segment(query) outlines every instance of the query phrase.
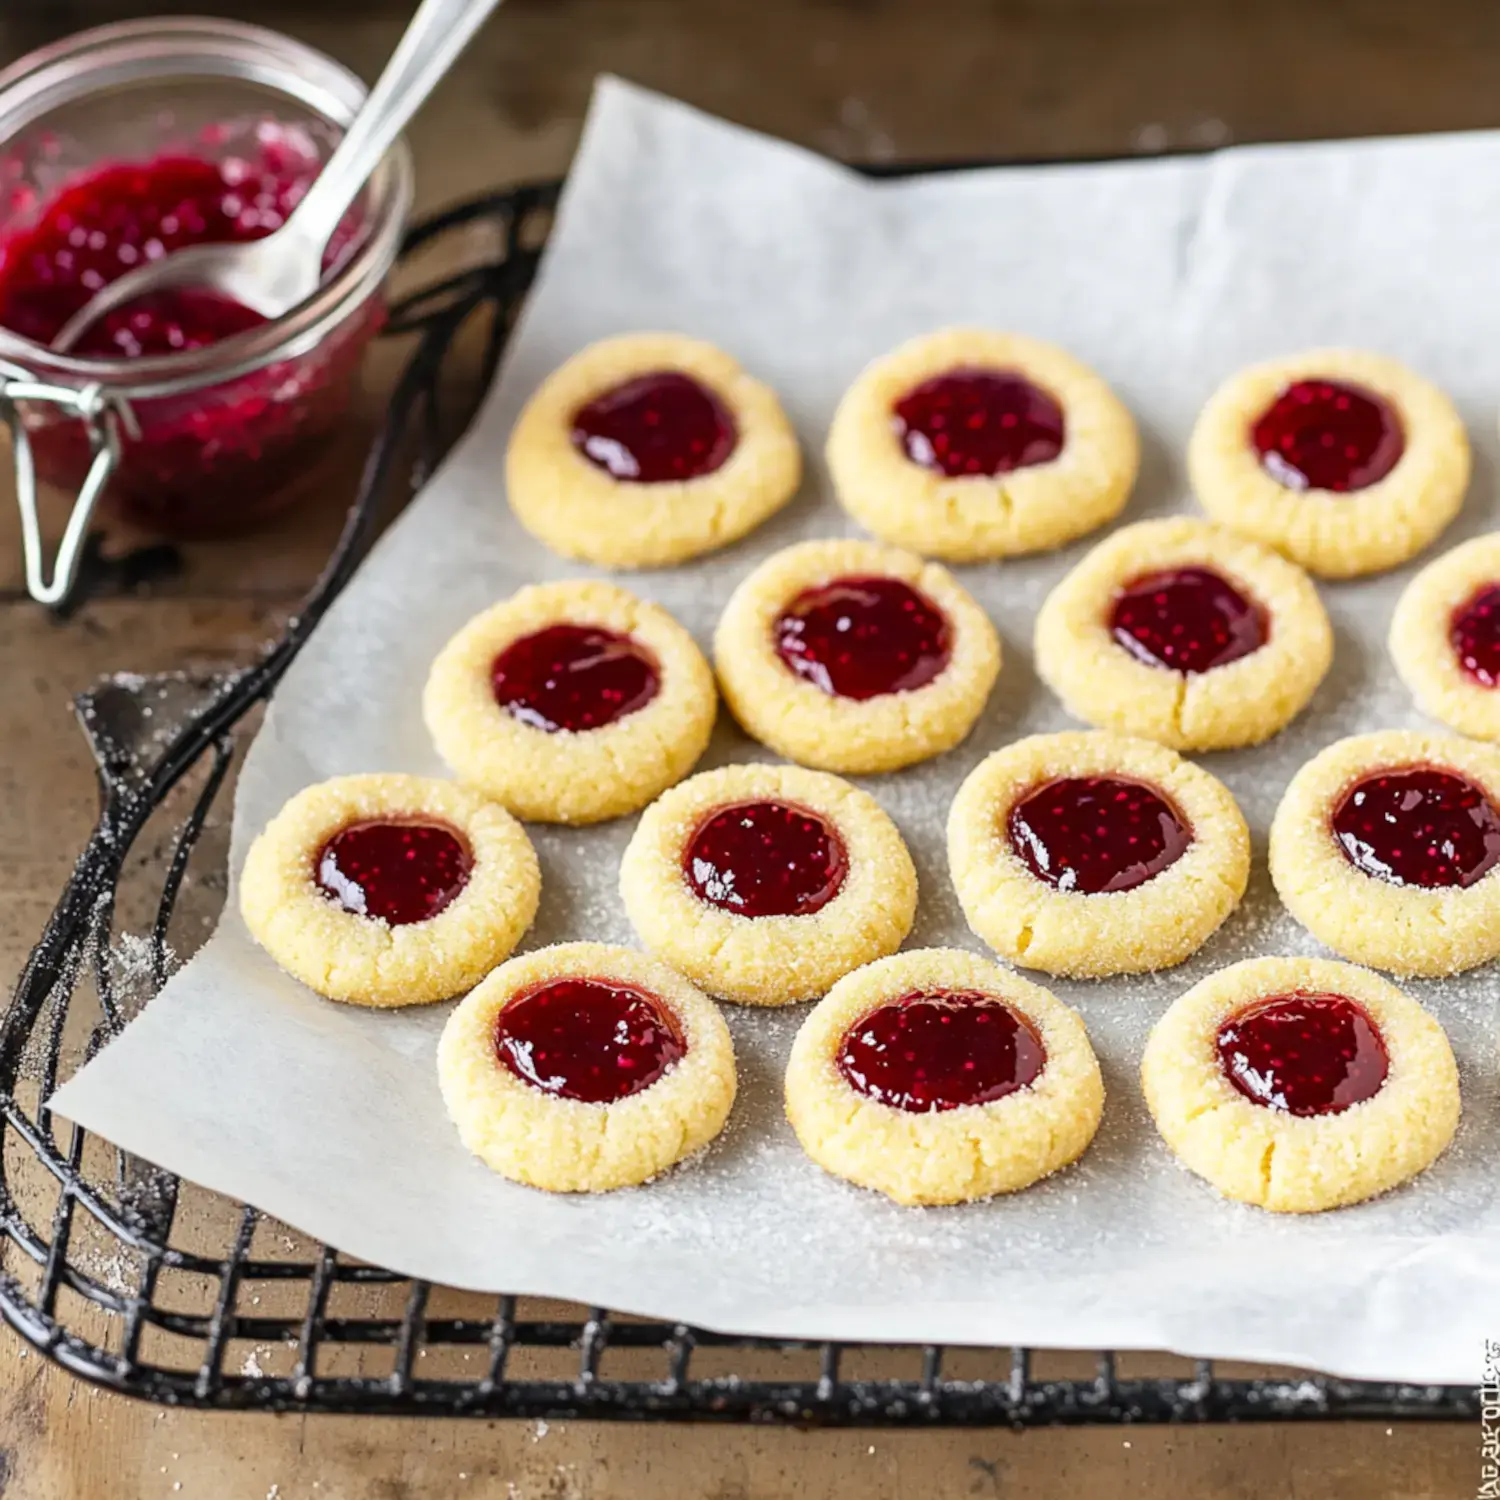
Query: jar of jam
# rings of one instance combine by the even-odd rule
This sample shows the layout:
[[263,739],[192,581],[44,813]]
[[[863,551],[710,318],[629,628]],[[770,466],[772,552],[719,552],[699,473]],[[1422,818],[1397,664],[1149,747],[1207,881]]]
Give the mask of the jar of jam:
[[[268,321],[207,289],[179,288],[133,302],[95,325],[68,355],[49,347],[62,325],[97,289],[136,265],[187,244],[258,237],[280,227],[364,98],[364,85],[338,63],[296,41],[260,27],[184,16],[123,23],[82,32],[0,71],[0,416],[11,427],[29,591],[49,604],[65,599],[96,503],[158,535],[183,538],[233,532],[282,509],[317,481],[353,394],[365,347],[384,319],[383,291],[411,201],[412,170],[404,145],[392,149],[327,249],[323,282],[315,296],[283,317]],[[58,486],[78,497],[49,578],[37,505],[38,485]]]

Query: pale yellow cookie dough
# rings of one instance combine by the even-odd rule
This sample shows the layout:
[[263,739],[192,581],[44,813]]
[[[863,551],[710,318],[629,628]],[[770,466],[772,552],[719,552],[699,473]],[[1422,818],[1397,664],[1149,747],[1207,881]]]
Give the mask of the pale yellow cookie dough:
[[[1001,665],[1000,640],[983,610],[947,569],[905,551],[859,540],[807,541],[776,552],[744,579],[731,596],[716,630],[714,648],[721,690],[734,716],[750,735],[788,758],[810,767],[852,774],[891,771],[931,757],[953,747],[967,735],[983,709]],[[775,650],[775,626],[781,611],[805,590],[854,576],[886,576],[900,580],[934,602],[948,618],[951,653],[946,667],[923,687],[858,701],[833,695],[790,670]]]
[[[1239,904],[1248,880],[1250,845],[1245,819],[1227,788],[1210,774],[1156,743],[1104,733],[1073,732],[1029,737],[991,754],[968,775],[951,806],[948,824],[948,858],[953,883],[971,929],[1004,959],[1053,974],[1090,978],[1155,970],[1178,964],[1196,952]],[[1012,808],[1035,790],[1062,778],[1112,777],[1143,783],[1161,792],[1192,830],[1192,841],[1174,862],[1134,889],[1096,893],[1059,890],[1037,878],[1012,846],[1007,826]]]
[[[847,511],[883,540],[951,561],[966,562],[1012,556],[1056,547],[1107,522],[1122,510],[1136,478],[1140,444],[1131,414],[1096,373],[1059,347],[1020,334],[951,327],[909,341],[867,366],[843,396],[828,433],[826,456],[838,499]],[[1018,373],[1049,393],[1064,411],[1064,447],[1055,459],[996,476],[950,477],[915,463],[906,454],[893,422],[893,406],[909,391],[928,380],[962,366]]]
[[[247,855],[239,887],[240,908],[250,932],[284,970],[326,998],[373,1007],[399,1007],[447,999],[470,988],[511,953],[535,916],[540,894],[540,867],[524,830],[502,807],[448,781],[386,773],[345,776],[309,787],[292,798],[254,840]],[[353,823],[403,820],[431,821],[451,827],[467,845],[473,863],[467,882],[448,906],[424,921],[397,925],[349,911],[323,892],[316,880],[316,865],[325,843]]]
[[[916,909],[918,877],[900,833],[874,798],[835,776],[791,766],[738,765],[700,773],[664,794],[645,811],[622,860],[619,885],[628,916],[646,946],[714,995],[743,1004],[777,1006],[821,997],[845,972],[896,950],[911,928]],[[842,885],[826,906],[804,915],[746,916],[702,900],[684,875],[684,853],[701,825],[719,809],[752,802],[778,802],[816,814],[840,837],[848,862]]]
[[[1149,738],[1179,750],[1225,749],[1259,743],[1279,731],[1304,708],[1331,665],[1334,636],[1315,587],[1301,569],[1269,549],[1217,525],[1177,516],[1124,527],[1094,547],[1051,592],[1037,617],[1034,645],[1037,671],[1073,714],[1099,728]],[[1262,610],[1269,631],[1265,644],[1248,655],[1202,673],[1188,673],[1142,662],[1112,637],[1109,616],[1118,591],[1134,580],[1157,572],[1192,566],[1211,568]]]
[[[437,1052],[438,1078],[444,1102],[464,1145],[497,1174],[552,1192],[599,1192],[645,1182],[712,1142],[724,1126],[736,1094],[736,1070],[731,1038],[717,1007],[683,977],[660,961],[621,947],[579,942],[540,949],[502,965],[456,1007],[442,1033]],[[516,1076],[497,1056],[495,1031],[500,1012],[517,995],[547,981],[565,977],[598,979],[635,987],[655,997],[675,1020],[685,1045],[684,1056],[650,1087],[611,1103],[590,1103],[549,1094]]]
[[[1163,1139],[1184,1164],[1228,1197],[1278,1212],[1315,1212],[1361,1201],[1402,1184],[1428,1167],[1451,1142],[1460,1116],[1459,1082],[1452,1051],[1439,1023],[1395,986],[1366,970],[1333,961],[1280,957],[1248,960],[1218,971],[1181,996],[1155,1026],[1143,1054],[1141,1077],[1146,1100]],[[1260,999],[1298,993],[1343,995],[1361,1006],[1379,1030],[1390,1061],[1387,1077],[1375,1095],[1336,1114],[1300,1116],[1256,1103],[1238,1091],[1222,1071],[1215,1043],[1222,1022]]]
[[1487,740],[1500,740],[1500,689],[1485,686],[1462,669],[1451,636],[1453,616],[1485,586],[1500,586],[1500,534],[1489,534],[1463,543],[1431,562],[1414,577],[1401,596],[1390,622],[1389,647],[1398,672],[1423,711],[1463,734]]
[[[1323,348],[1257,364],[1232,376],[1208,399],[1190,438],[1187,456],[1190,481],[1203,508],[1216,520],[1279,551],[1321,577],[1344,578],[1390,569],[1418,553],[1441,533],[1461,508],[1470,475],[1470,447],[1463,423],[1447,395],[1394,359],[1362,351]],[[1265,470],[1250,439],[1250,428],[1287,386],[1299,380],[1322,378],[1349,383],[1381,395],[1395,411],[1404,431],[1405,450],[1388,475],[1368,487],[1347,493],[1286,487]]]
[[[786,504],[800,486],[801,458],[796,437],[773,391],[744,372],[729,355],[707,343],[672,333],[633,333],[593,343],[553,372],[534,393],[516,422],[506,455],[506,489],[512,510],[527,530],[557,553],[608,568],[656,567],[681,562],[740,538]],[[684,372],[712,391],[729,411],[737,428],[737,443],[727,460],[716,471],[691,480],[655,483],[623,483],[579,453],[571,441],[573,414],[598,396],[637,377],[663,371]]]
[[[1092,1141],[1101,1117],[1105,1094],[1098,1064],[1079,1015],[1045,990],[974,955],[953,949],[928,949],[887,957],[844,976],[812,1011],[795,1038],[786,1074],[786,1113],[806,1153],[827,1172],[910,1205],[959,1203],[1021,1189],[1077,1159]],[[910,992],[940,990],[975,991],[997,997],[1029,1023],[1046,1051],[1045,1067],[1033,1083],[991,1103],[918,1113],[899,1109],[857,1093],[835,1062],[846,1032],[863,1017]]]
[[[705,749],[718,707],[712,672],[690,635],[664,610],[611,583],[590,580],[531,585],[472,619],[447,643],[432,665],[424,693],[422,713],[439,753],[460,778],[529,821],[587,824],[633,812],[686,775]],[[490,677],[495,659],[510,643],[559,623],[600,627],[630,637],[654,655],[661,680],[658,694],[638,710],[595,730],[551,732],[520,721],[496,701]]]
[[1500,748],[1449,735],[1399,731],[1384,731],[1342,739],[1321,752],[1298,771],[1286,790],[1271,825],[1269,849],[1270,874],[1283,904],[1306,929],[1344,958],[1404,975],[1440,976],[1466,970],[1500,956],[1500,865],[1469,886],[1432,889],[1399,885],[1365,874],[1346,858],[1330,827],[1329,820],[1348,788],[1374,771],[1414,767],[1452,770],[1481,788],[1493,804],[1500,808]]

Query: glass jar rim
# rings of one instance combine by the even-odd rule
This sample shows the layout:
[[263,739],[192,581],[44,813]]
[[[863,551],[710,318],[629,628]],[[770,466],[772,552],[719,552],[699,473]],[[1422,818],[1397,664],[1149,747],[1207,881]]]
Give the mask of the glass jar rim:
[[[106,88],[158,79],[229,78],[251,83],[287,97],[341,130],[349,124],[367,91],[355,74],[320,51],[281,33],[252,24],[204,17],[154,17],[92,27],[32,52],[0,71],[0,145],[50,111]],[[237,379],[271,363],[305,354],[338,322],[375,292],[394,262],[412,198],[413,168],[405,142],[397,141],[371,179],[372,214],[369,232],[345,265],[301,305],[281,317],[203,348],[137,358],[84,358],[66,355],[0,327],[0,372],[64,386],[97,387],[129,400],[175,395]]]

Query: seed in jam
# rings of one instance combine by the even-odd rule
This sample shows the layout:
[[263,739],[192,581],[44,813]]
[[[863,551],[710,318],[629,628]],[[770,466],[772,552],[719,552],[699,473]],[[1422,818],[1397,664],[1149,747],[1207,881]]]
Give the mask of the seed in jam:
[[723,910],[747,917],[802,916],[818,912],[839,894],[848,869],[847,850],[836,828],[806,808],[768,800],[734,804],[714,811],[699,827],[684,852],[684,871],[689,884],[700,899]]
[[951,631],[946,615],[936,603],[900,579],[880,576],[850,576],[804,590],[787,604],[774,625],[774,642],[778,655],[791,671],[829,695],[862,701],[881,695],[915,690],[932,681],[946,668],[951,656]]
[[686,1054],[686,1045],[673,1016],[655,996],[633,986],[603,979],[567,977],[544,981],[520,993],[502,1008],[496,1020],[494,1037],[497,1056],[512,1074],[546,1094],[586,1103],[609,1104],[646,1090],[661,1078]]
[[1481,787],[1453,771],[1421,766],[1386,769],[1364,776],[1346,792],[1329,819],[1335,839],[1351,864],[1367,875],[1395,885],[1435,889],[1473,886],[1500,861],[1500,816]]
[[1066,429],[1063,409],[1052,396],[1016,371],[959,367],[925,381],[902,396],[893,407],[894,428],[910,461],[950,477],[999,475],[1054,460],[1064,447]]
[[1500,684],[1500,584],[1486,583],[1453,613],[1450,624],[1450,641],[1461,668],[1468,677],[1483,687],[1492,688]]
[[1110,777],[1059,778],[1036,789],[1013,806],[1008,819],[1009,843],[1035,877],[1059,891],[1097,894],[1132,890],[1160,874],[1182,856],[1194,839],[1187,822],[1157,789],[1136,781]]
[[1269,634],[1263,611],[1220,574],[1206,567],[1190,566],[1149,573],[1124,584],[1114,598],[1109,621],[1113,639],[1142,664],[1193,674],[1206,672],[1247,656],[1265,644]]
[[910,1113],[934,1112],[993,1102],[1034,1083],[1047,1062],[1044,1046],[1029,1022],[1000,998],[978,991],[913,991],[866,1014],[849,1028],[839,1045],[835,1061],[840,1073],[855,1091],[876,1102]]
[[1397,412],[1383,397],[1361,386],[1324,379],[1303,379],[1288,385],[1255,421],[1249,435],[1263,467],[1281,486],[1300,491],[1312,489],[1340,493],[1359,492],[1389,475],[1404,453],[1404,433]]
[[592,463],[622,482],[652,484],[701,478],[720,469],[734,451],[738,436],[734,418],[716,394],[689,375],[674,371],[655,371],[637,376],[601,394],[573,413],[571,437],[574,447]]
[[632,638],[600,627],[559,623],[515,640],[497,656],[490,671],[495,700],[521,723],[550,733],[588,731],[612,724],[648,705],[660,691],[660,675],[655,657]]
[[316,882],[324,894],[347,911],[398,926],[429,920],[444,910],[466,886],[472,869],[472,856],[464,840],[450,826],[414,820],[367,820],[344,827],[324,844],[315,862]]
[[1378,1028],[1360,1004],[1340,994],[1298,992],[1257,1001],[1222,1022],[1216,1035],[1216,1049],[1222,1071],[1236,1090],[1254,1103],[1297,1117],[1339,1114],[1378,1093],[1388,1074],[1389,1058]]

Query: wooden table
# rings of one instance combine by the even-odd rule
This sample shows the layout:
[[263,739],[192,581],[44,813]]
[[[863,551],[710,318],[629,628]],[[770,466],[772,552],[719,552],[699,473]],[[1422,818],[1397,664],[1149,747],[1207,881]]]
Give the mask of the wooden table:
[[[511,0],[412,130],[423,208],[490,186],[561,173],[574,147],[593,75],[608,68],[744,122],[853,160],[1105,153],[1251,140],[1492,126],[1500,120],[1500,10],[1485,0],[1327,0],[1316,8],[1296,0],[1031,0],[863,0]],[[155,1410],[85,1388],[6,1335],[0,1336],[0,1498],[74,1500],[177,1495],[219,1500],[405,1500],[438,1495],[604,1500],[700,1495],[749,1500],[780,1496],[1078,1495],[1194,1497],[1301,1495],[1324,1500],[1470,1496],[1478,1491],[1478,1433],[1461,1427],[1420,1425],[886,1434],[193,1415]],[[94,817],[92,764],[67,710],[68,697],[108,670],[201,669],[245,660],[293,606],[331,546],[347,493],[338,487],[251,542],[190,547],[182,575],[142,596],[99,599],[61,625],[25,600],[9,500],[0,526],[0,841],[0,965],[17,972]],[[373,77],[397,33],[404,7],[389,0],[299,6],[221,6],[297,33]],[[51,0],[0,18],[0,62],[65,31],[137,7]],[[388,348],[375,358],[368,411],[374,413],[399,355]]]

